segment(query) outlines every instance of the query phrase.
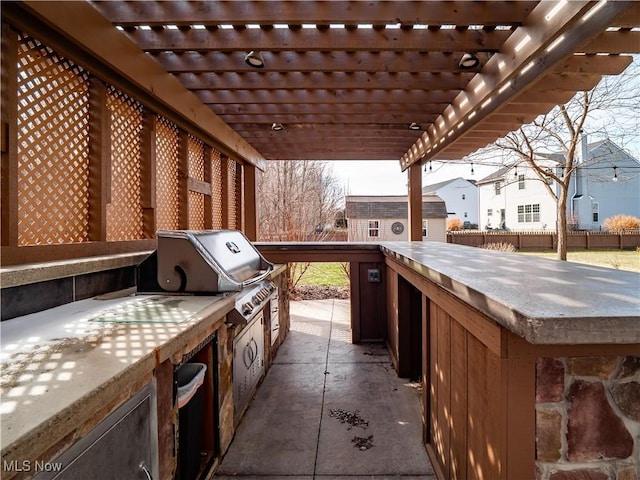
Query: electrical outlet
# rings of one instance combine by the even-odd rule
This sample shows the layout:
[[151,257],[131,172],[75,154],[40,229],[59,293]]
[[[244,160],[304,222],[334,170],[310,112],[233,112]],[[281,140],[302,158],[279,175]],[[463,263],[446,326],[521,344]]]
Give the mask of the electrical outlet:
[[380,273],[380,269],[368,269],[368,282],[373,283],[380,283],[381,281]]

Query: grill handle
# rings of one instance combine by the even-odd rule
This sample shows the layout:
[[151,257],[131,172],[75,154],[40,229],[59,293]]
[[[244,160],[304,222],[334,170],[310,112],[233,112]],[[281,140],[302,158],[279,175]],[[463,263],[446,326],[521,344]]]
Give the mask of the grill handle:
[[241,283],[242,288],[244,288],[253,284],[261,281],[267,278],[271,273],[273,269],[273,265],[269,265],[267,269],[263,271],[258,275],[246,280]]

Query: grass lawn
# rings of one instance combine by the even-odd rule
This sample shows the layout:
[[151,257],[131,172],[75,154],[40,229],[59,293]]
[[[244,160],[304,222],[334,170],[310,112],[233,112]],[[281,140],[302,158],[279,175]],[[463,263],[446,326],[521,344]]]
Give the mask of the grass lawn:
[[[311,263],[303,275],[298,285],[332,286],[347,286],[350,284],[348,276],[344,271],[340,262],[329,262],[325,263]],[[297,267],[299,268],[305,264],[298,264]]]
[[[592,250],[588,251],[572,251],[568,252],[568,261],[596,265],[611,268],[640,272],[640,254],[634,251],[618,250],[609,250],[603,251]],[[327,263],[311,263],[303,275],[298,284],[308,286],[349,286],[349,279],[342,268],[342,264],[338,262],[329,262]],[[544,251],[546,252],[519,252],[523,254],[534,255],[550,258],[555,258],[555,252]],[[305,264],[298,264],[297,267],[299,268]]]
[[[595,265],[611,268],[640,272],[640,255],[637,251],[619,250],[589,250],[587,251],[569,251],[567,255],[567,260],[573,262]],[[534,255],[550,258],[555,258],[555,252],[519,252],[523,254]]]

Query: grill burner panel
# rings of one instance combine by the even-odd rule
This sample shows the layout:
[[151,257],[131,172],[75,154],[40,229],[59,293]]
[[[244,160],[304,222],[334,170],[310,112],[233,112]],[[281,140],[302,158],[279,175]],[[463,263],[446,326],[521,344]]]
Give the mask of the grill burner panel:
[[268,304],[275,293],[276,287],[274,283],[268,280],[266,280],[246,288],[241,292],[234,294],[235,300],[235,309],[229,313],[228,322],[236,324],[245,324],[261,311]]

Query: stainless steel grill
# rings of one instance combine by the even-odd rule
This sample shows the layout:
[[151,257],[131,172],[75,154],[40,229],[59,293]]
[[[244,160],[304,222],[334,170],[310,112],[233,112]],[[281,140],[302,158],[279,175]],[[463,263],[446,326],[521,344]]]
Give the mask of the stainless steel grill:
[[157,232],[158,240],[158,283],[166,291],[217,292],[239,291],[248,286],[265,279],[273,269],[273,265],[265,260],[244,235],[240,231],[226,230],[209,231],[168,230]]
[[273,264],[267,261],[240,231],[230,230],[207,230],[203,231],[181,230],[161,230],[157,232],[158,242],[158,250],[138,268],[138,290],[197,294],[210,293],[228,293],[234,296],[236,309],[227,317],[231,323],[247,323],[265,307],[277,288],[268,278],[273,269]]

